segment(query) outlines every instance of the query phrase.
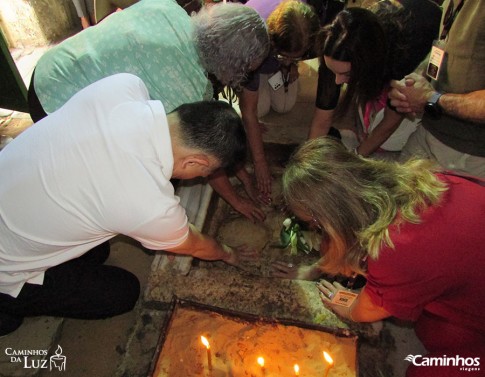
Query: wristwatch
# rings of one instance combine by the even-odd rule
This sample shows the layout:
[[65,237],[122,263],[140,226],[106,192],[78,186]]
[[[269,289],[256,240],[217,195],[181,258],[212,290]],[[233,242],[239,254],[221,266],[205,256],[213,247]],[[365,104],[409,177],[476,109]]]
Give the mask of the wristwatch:
[[429,100],[425,105],[425,113],[435,120],[440,119],[440,118],[442,114],[442,109],[439,104],[438,102],[443,93],[438,92],[434,92]]

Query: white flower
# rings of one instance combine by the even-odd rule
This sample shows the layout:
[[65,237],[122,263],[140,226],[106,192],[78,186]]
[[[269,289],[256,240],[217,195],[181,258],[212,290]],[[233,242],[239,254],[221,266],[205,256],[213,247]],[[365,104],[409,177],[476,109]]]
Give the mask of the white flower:
[[286,230],[288,230],[292,223],[292,219],[290,218],[286,218],[283,222],[283,224]]

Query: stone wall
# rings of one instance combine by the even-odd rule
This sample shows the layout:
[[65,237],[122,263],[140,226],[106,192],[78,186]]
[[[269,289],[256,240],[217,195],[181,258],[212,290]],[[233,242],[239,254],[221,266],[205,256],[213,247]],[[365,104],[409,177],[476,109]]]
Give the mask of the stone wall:
[[6,38],[10,48],[24,48],[42,46],[61,40],[81,29],[80,22],[73,4],[71,0],[0,0],[0,28]]

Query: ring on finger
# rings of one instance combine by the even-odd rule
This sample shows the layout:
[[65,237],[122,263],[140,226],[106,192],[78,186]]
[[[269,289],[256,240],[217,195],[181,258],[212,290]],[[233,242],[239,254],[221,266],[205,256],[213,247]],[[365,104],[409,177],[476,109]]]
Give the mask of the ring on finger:
[[287,268],[292,268],[295,266],[291,263],[290,262],[287,266],[289,267]]

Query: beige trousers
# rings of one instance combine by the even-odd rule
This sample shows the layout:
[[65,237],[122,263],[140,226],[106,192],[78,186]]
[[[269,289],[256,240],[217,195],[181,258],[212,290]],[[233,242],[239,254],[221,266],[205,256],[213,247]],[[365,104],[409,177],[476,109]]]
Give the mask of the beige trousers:
[[478,177],[485,178],[485,158],[464,153],[447,146],[434,137],[432,134],[425,130],[423,126],[418,126],[417,130],[409,137],[408,141],[402,150],[400,160],[401,162],[405,161],[414,156],[435,160],[442,168],[466,175],[470,175]]

